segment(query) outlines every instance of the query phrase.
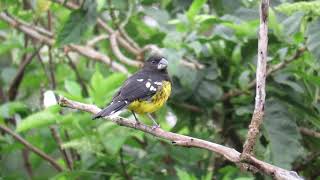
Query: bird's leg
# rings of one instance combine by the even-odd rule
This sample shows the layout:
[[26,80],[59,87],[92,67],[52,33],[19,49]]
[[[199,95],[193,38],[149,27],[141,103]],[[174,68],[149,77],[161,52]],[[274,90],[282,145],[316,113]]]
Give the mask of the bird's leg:
[[140,122],[136,116],[135,112],[133,111],[131,111],[135,119],[137,124],[140,124]]
[[153,124],[152,128],[153,130],[157,128],[160,128],[160,126],[155,120],[150,113],[149,115],[148,113],[149,118],[153,121]]

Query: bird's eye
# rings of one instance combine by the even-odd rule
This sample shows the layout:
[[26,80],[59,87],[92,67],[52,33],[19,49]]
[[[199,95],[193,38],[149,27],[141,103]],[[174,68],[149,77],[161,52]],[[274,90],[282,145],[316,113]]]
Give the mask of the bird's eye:
[[150,62],[153,64],[155,64],[157,62],[154,60]]

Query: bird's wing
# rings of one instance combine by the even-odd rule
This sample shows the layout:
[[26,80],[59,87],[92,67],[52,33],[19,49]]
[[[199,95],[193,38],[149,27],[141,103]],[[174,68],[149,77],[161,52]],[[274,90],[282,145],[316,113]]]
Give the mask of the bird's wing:
[[159,88],[159,85],[155,84],[154,85],[155,81],[151,77],[143,73],[137,73],[129,78],[124,84],[121,88],[119,94],[115,99],[120,100],[125,100],[129,102],[140,99],[144,99],[145,100],[150,98],[156,93]]

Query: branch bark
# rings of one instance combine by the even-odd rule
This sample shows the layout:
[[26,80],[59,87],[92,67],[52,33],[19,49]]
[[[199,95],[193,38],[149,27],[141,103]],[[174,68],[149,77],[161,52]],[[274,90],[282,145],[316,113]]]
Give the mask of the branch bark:
[[14,100],[16,98],[18,91],[18,89],[23,78],[26,66],[27,66],[38,53],[43,46],[43,44],[39,46],[41,47],[36,48],[34,52],[33,53],[26,56],[25,55],[25,59],[23,59],[20,65],[16,75],[10,85],[8,92],[8,96],[10,101]]
[[63,143],[58,131],[53,125],[52,127],[51,125],[50,130],[55,140],[55,142],[56,142],[61,153],[62,154],[65,161],[69,170],[72,170],[73,168],[73,163],[66,150],[64,148],[63,150],[62,143]]
[[[77,45],[67,45],[69,46],[64,46],[69,50],[71,50],[89,58],[100,61],[108,65],[115,71],[121,72],[127,74],[129,74],[127,69],[122,65],[116,62],[111,62],[110,58],[107,56],[97,51],[90,47]],[[30,37],[45,44],[50,46],[54,45],[54,39],[52,39],[43,35],[36,31],[36,28],[30,28],[29,26],[23,25],[26,23],[21,23],[20,24],[21,20],[17,20],[14,18],[8,15],[7,13],[1,12],[0,15],[0,19],[1,19],[20,31],[24,33]]]
[[38,155],[42,158],[50,163],[56,170],[60,172],[64,170],[63,169],[54,159],[44,152],[31,144],[23,138],[17,134],[7,127],[3,125],[0,125],[0,129],[2,130],[6,133],[10,135],[16,140],[22,144],[28,149]]
[[259,132],[260,127],[263,121],[264,114],[265,98],[266,94],[265,89],[266,76],[267,58],[268,36],[268,16],[269,0],[261,0],[260,9],[260,26],[259,30],[258,51],[258,55],[256,75],[256,88],[255,107],[249,128],[246,140],[244,144],[244,148],[242,153],[242,157],[246,158],[246,155],[252,154],[253,148],[256,142]]
[[71,68],[75,73],[77,80],[79,83],[84,93],[84,96],[88,96],[89,92],[88,94],[88,90],[84,81],[81,77],[81,76],[78,70],[77,69],[76,65],[73,61],[71,57],[70,58],[69,54],[66,54],[66,55],[68,62],[68,63]]
[[[104,118],[106,119],[118,124],[118,125],[139,130],[152,135],[166,140],[171,142],[175,145],[185,147],[194,147],[208,150],[216,153],[237,164],[241,163],[240,157],[240,153],[234,149],[218,144],[200,139],[192,137],[165,131],[160,128],[155,129],[150,126],[141,123],[137,124],[136,121],[131,120],[120,117],[117,117],[113,119]],[[286,170],[262,161],[257,159],[249,154],[249,158],[245,162],[257,168],[260,172],[271,176],[277,179],[295,180],[302,179],[296,172]],[[94,114],[95,114],[101,111],[101,109],[94,105],[90,104],[86,104],[70,100],[60,96],[59,101],[60,106],[76,109]]]
[[[154,45],[147,45],[143,48],[140,48],[138,44],[131,39],[125,32],[122,26],[119,27],[120,34],[124,36],[125,37],[120,36],[116,36],[116,38],[120,45],[131,53],[136,56],[136,59],[140,60],[144,58],[143,53],[147,50],[149,50],[149,47],[156,47],[159,51],[159,48]],[[194,69],[200,69],[204,68],[204,65],[197,62],[189,62],[184,59],[180,61],[182,65]],[[103,29],[106,30],[109,35],[114,35],[112,34],[116,33],[113,29],[106,24],[102,18],[98,18],[97,21],[97,25]],[[52,0],[52,1],[74,10],[80,8],[78,5],[68,1],[65,4],[63,0]],[[127,58],[126,61],[129,58],[125,57],[121,57],[121,59],[117,56],[119,60]]]
[[315,131],[307,128],[301,127],[300,126],[299,130],[302,134],[313,137],[318,138],[320,138],[320,132]]
[[22,157],[24,162],[24,166],[27,173],[30,179],[33,179],[33,175],[32,166],[29,159],[29,151],[30,153],[29,149],[25,148],[22,151]]
[[122,54],[122,53],[119,48],[117,41],[118,32],[114,32],[116,33],[111,34],[110,39],[111,48],[114,54],[119,60],[120,61],[131,66],[138,67],[142,67],[143,64],[140,62],[130,59]]
[[104,63],[108,65],[113,69],[117,71],[122,72],[129,75],[129,73],[127,69],[122,65],[116,62],[111,61],[111,59],[107,56],[97,51],[90,47],[88,47],[77,45],[69,45],[67,49],[69,49],[78,53],[91,59],[92,59],[103,62]]

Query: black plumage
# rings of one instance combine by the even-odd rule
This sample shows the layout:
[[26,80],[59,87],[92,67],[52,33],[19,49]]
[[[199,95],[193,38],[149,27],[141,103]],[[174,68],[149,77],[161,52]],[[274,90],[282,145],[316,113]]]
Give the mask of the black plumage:
[[[93,119],[111,115],[123,109],[128,107],[132,102],[137,101],[150,101],[154,95],[162,89],[162,82],[167,81],[171,82],[166,67],[168,62],[161,56],[152,56],[145,62],[143,68],[139,71],[127,79],[124,83],[120,89],[114,96],[112,100],[109,105],[97,114],[93,116]],[[134,109],[131,111],[135,111]]]

